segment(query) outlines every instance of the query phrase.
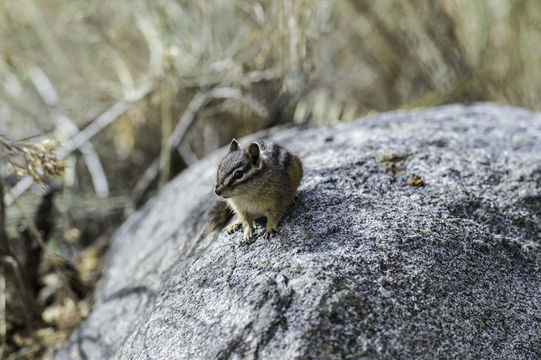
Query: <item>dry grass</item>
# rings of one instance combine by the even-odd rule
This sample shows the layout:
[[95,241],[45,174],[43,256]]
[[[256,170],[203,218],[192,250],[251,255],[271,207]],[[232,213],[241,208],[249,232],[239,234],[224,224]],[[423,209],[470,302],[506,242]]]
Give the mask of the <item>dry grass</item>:
[[[20,202],[29,215],[35,215],[37,227],[51,249],[73,263],[73,271],[93,284],[101,255],[110,235],[129,209],[136,207],[186,166],[232,139],[274,125],[324,125],[350,120],[368,113],[456,102],[492,101],[541,110],[541,54],[538,43],[541,36],[541,2],[534,0],[469,1],[393,0],[325,0],[227,1],[119,0],[113,1],[20,0],[0,2],[0,128],[3,165],[10,165],[16,173],[30,175],[37,183],[44,184],[42,176],[60,173],[65,164],[52,156],[56,140],[60,143],[59,158],[67,157],[63,191],[39,201],[33,194],[23,195]],[[20,358],[47,357],[55,346],[60,346],[76,324],[65,323],[63,314],[76,314],[80,321],[88,312],[85,294],[52,297],[54,290],[63,287],[63,279],[54,279],[54,269],[44,261],[37,284],[36,300],[41,320],[33,332],[22,332],[0,315],[1,357]],[[21,216],[2,205],[0,232],[13,244],[24,242],[25,235],[17,226]],[[0,284],[8,295],[0,299],[0,314],[12,306],[14,284],[0,275]],[[52,140],[41,142],[16,142],[6,141],[49,132]],[[5,166],[1,175],[11,187],[14,182]],[[49,230],[44,232],[39,220],[44,218]]]
[[65,163],[57,157],[55,153],[59,146],[58,142],[54,140],[45,139],[40,142],[20,141],[9,141],[0,135],[0,154],[5,162],[8,172],[13,172],[20,179],[27,175],[31,177],[35,183],[45,189],[44,178],[47,177],[53,178],[63,175],[65,170]]

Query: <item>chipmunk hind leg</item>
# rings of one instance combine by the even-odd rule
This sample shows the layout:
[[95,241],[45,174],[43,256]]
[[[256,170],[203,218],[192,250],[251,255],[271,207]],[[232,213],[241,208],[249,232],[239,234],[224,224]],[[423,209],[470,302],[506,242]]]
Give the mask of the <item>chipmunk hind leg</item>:
[[299,198],[297,194],[297,190],[299,186],[303,176],[303,168],[302,163],[298,157],[294,155],[294,160],[291,165],[288,169],[288,175],[291,180],[291,186],[289,190],[289,205],[296,203]]
[[283,209],[275,209],[267,214],[267,223],[266,230],[263,236],[267,239],[274,233],[277,232],[277,227],[280,220],[285,210],[285,208]]

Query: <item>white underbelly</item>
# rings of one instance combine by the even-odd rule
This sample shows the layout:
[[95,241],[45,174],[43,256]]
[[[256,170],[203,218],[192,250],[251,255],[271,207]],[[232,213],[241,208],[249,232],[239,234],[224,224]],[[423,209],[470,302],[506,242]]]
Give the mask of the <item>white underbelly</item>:
[[262,216],[266,216],[267,210],[256,201],[240,198],[234,198],[227,201],[232,205],[233,208],[243,211],[242,212],[248,213],[256,217]]

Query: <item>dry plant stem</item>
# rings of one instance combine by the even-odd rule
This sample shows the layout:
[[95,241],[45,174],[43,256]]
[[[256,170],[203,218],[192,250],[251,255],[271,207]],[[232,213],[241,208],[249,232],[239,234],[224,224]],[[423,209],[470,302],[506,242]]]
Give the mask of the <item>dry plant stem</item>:
[[27,108],[28,105],[20,102],[18,98],[9,93],[2,85],[0,88],[0,94],[1,98],[7,100],[12,108],[21,114],[25,116],[38,122],[40,118],[38,114],[33,112]]
[[[50,115],[58,129],[64,132],[69,137],[73,136],[79,132],[79,128],[74,124],[72,120],[60,112],[59,108],[59,101],[57,93],[47,75],[38,67],[29,70],[29,77],[35,88],[43,101],[49,108]],[[109,192],[109,188],[103,167],[97,154],[91,142],[87,142],[80,147],[80,151],[83,156],[91,177],[95,192],[98,198],[104,198],[108,196]]]
[[73,141],[70,147],[61,148],[58,152],[58,155],[61,159],[91,139],[94,136],[132,107],[134,103],[142,99],[152,92],[154,88],[154,82],[148,82],[136,91],[134,93],[132,98],[126,101],[118,102],[101,115],[93,122],[73,137]]
[[[90,140],[90,139],[123,114],[135,103],[150,94],[154,87],[154,82],[150,81],[134,92],[129,101],[118,102],[101,115],[93,122],[74,136],[72,142],[67,146],[62,148],[57,151],[57,156],[60,160],[64,158]],[[31,186],[33,182],[30,177],[26,176],[21,180],[3,197],[6,207],[10,205]]]
[[[26,326],[30,329],[34,320],[39,319],[41,312],[39,307],[27,286],[28,282],[27,277],[21,264],[15,256],[11,248],[6,235],[5,229],[2,226],[0,242],[0,266],[2,269],[2,278],[6,281],[5,277],[8,273],[9,268],[14,277],[13,282],[17,290],[21,300],[24,305],[24,317]],[[5,217],[5,206],[4,202],[0,200],[1,209],[0,210],[3,224]],[[7,188],[2,178],[0,176],[0,195],[3,195],[4,190]],[[5,298],[3,298],[3,306],[5,311]],[[2,290],[3,296],[5,296],[5,291]],[[5,315],[2,320],[5,320]]]
[[[51,253],[44,241],[39,231],[32,220],[24,210],[21,204],[15,198],[14,202],[16,206],[26,222],[30,232],[39,245],[47,253]],[[2,178],[1,183],[2,187],[6,186]],[[8,191],[9,193],[9,188]]]
[[4,183],[2,179],[0,182],[0,249],[2,249],[8,245],[6,227],[6,212],[5,208],[6,206],[3,199],[4,199]]
[[186,110],[183,114],[169,140],[171,146],[176,148],[182,141],[186,133],[192,125],[196,118],[197,113],[207,104],[211,101],[217,99],[235,99],[247,104],[250,105],[254,112],[258,113],[260,116],[265,117],[267,114],[266,108],[256,101],[248,97],[242,95],[242,93],[239,89],[228,87],[220,87],[211,90],[206,93],[199,93],[195,95],[189,104]]
[[32,19],[29,23],[37,37],[43,45],[48,57],[67,73],[74,73],[75,69],[63,50],[55,35],[52,33],[51,28],[47,23],[40,11],[40,9],[33,0],[22,0],[23,3],[29,17]]
[[[23,217],[28,227],[30,234],[42,249],[44,253],[53,266],[54,270],[59,277],[64,280],[66,284],[69,284],[69,281],[65,264],[63,259],[58,255],[50,250],[45,242],[42,237],[39,231],[33,221],[25,211],[20,203],[14,196],[13,198],[16,206]],[[66,288],[69,292],[72,296],[73,291],[68,285]],[[5,185],[2,179],[2,185],[5,186]]]
[[198,157],[197,156],[193,151],[191,147],[188,143],[182,142],[177,146],[177,150],[182,157],[188,166],[198,161]]
[[136,194],[136,198],[139,198],[146,190],[157,176],[159,172],[159,158],[153,161],[147,168],[137,182],[134,188],[134,193]]
[[[184,137],[197,118],[197,113],[211,101],[217,99],[235,99],[250,106],[254,112],[263,117],[267,117],[268,113],[265,107],[255,100],[247,96],[244,96],[239,89],[230,87],[220,87],[211,90],[205,93],[199,92],[193,97],[168,140],[169,148],[175,148],[181,157],[188,163],[194,159],[195,155],[190,151],[189,147],[182,146]],[[146,170],[135,186],[135,193],[141,193],[145,191],[159,173],[160,169],[159,159],[155,159]]]
[[[0,353],[0,358],[3,358],[3,355],[6,350],[6,335],[7,331],[6,316],[6,280],[5,275],[6,273],[4,264],[0,264],[0,270],[1,268],[0,277],[0,340],[1,344]],[[2,244],[0,248],[3,249],[5,243],[7,246],[7,237],[5,229],[5,206],[3,202],[3,185],[4,184],[0,183],[0,241]]]
[[170,93],[164,84],[162,87],[161,118],[161,147],[159,157],[159,177],[158,188],[163,187],[169,179],[171,155],[171,143],[169,140],[170,132],[171,134],[172,123],[171,104]]
[[3,355],[6,350],[7,340],[7,332],[6,309],[6,280],[4,275],[5,273],[3,270],[0,274],[0,343],[0,358],[3,358]]

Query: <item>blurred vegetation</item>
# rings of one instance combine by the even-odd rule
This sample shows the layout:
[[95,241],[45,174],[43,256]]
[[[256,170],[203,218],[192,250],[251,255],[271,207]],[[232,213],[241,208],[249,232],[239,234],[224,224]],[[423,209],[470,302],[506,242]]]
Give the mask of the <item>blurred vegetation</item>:
[[[341,0],[296,1],[156,0],[6,0],[0,2],[0,129],[2,154],[0,231],[2,258],[0,280],[0,357],[11,359],[49,357],[87,315],[92,304],[91,290],[99,276],[99,265],[112,233],[125,217],[189,164],[235,138],[272,126],[310,125],[317,126],[345,122],[368,113],[457,102],[492,101],[541,110],[541,2],[533,0],[470,1],[390,0],[385,1]],[[25,143],[27,148],[42,149],[42,163],[27,162],[23,152],[10,153],[14,145]],[[62,179],[42,181],[53,159],[67,168]],[[31,186],[29,174],[47,189],[47,195]],[[55,141],[61,145],[58,150],[39,147]],[[23,159],[10,168],[12,154]]]

